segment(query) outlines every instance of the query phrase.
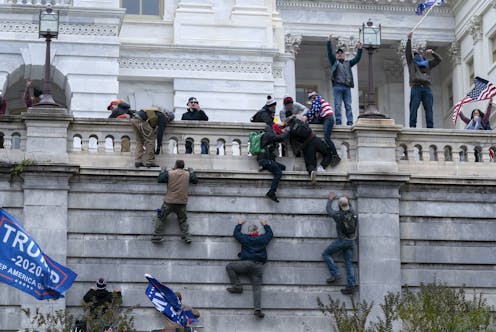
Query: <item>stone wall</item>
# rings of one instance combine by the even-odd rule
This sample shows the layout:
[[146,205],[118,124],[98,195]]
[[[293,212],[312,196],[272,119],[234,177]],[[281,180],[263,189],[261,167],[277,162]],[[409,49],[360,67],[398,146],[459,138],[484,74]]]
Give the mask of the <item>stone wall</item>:
[[[134,136],[126,120],[74,119],[60,112],[49,118],[44,114],[51,110],[32,110],[23,117],[0,118],[0,131],[8,148],[0,149],[0,206],[18,218],[48,254],[78,273],[78,278],[64,299],[54,302],[56,308],[65,306],[76,313],[80,311],[80,299],[98,277],[105,277],[111,288],[122,288],[125,306],[141,305],[134,310],[138,332],[162,327],[163,319],[144,295],[146,285],[144,273],[150,273],[182,293],[186,303],[201,310],[203,331],[329,331],[331,322],[318,311],[316,297],[326,300],[329,294],[351,304],[338,290],[344,285],[327,286],[325,280],[330,275],[320,253],[336,237],[334,225],[325,214],[327,192],[349,193],[360,218],[358,246],[354,261],[359,287],[354,298],[381,303],[384,293],[435,281],[454,287],[470,287],[482,292],[495,305],[493,238],[495,223],[493,163],[487,158],[487,148],[496,137],[493,133],[470,133],[454,130],[403,129],[390,120],[360,120],[353,128],[338,128],[333,134],[343,160],[340,165],[319,175],[316,184],[310,183],[301,161],[294,158],[289,150],[281,160],[289,166],[278,191],[281,202],[277,204],[263,197],[272,179],[267,172],[258,172],[254,158],[247,155],[247,132],[261,127],[255,124],[201,123],[173,123],[166,130],[166,141],[175,140],[178,153],[173,149],[158,156],[159,163],[169,166],[179,157],[198,171],[200,183],[192,187],[188,211],[193,243],[188,247],[181,241],[175,217],[165,227],[166,240],[161,246],[150,243],[154,210],[160,206],[166,186],[156,183],[157,169],[133,169],[132,152],[121,152],[121,137],[128,136],[134,148]],[[251,224],[267,217],[276,236],[269,246],[269,260],[265,267],[262,304],[267,317],[261,321],[252,316],[252,295],[248,280],[244,280],[246,292],[241,295],[229,295],[224,288],[229,284],[224,265],[236,258],[239,246],[231,236],[238,217],[245,217]],[[11,331],[30,326],[19,309],[41,307],[51,311],[52,304],[35,300],[5,285],[0,286],[0,331]],[[224,141],[224,154],[218,154],[212,143],[209,155],[184,155],[184,140],[188,137]],[[9,179],[10,165],[28,158],[36,161],[19,178]],[[473,150],[479,146],[483,152],[482,162],[474,162]],[[12,149],[13,133],[21,134],[20,149]],[[74,137],[81,137],[81,145],[74,144]],[[236,141],[239,146],[239,155],[234,154]],[[342,258],[337,255],[338,265],[343,268]],[[377,307],[370,317],[378,315]]]

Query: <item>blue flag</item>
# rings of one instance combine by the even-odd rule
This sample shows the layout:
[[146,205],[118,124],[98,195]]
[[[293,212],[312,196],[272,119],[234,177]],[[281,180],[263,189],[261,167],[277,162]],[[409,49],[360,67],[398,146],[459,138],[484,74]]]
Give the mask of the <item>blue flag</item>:
[[184,308],[176,294],[169,288],[150,275],[145,274],[145,276],[149,282],[148,286],[146,290],[146,294],[157,310],[167,317],[173,322],[183,326],[187,326],[197,321],[196,318],[190,309]]
[[444,0],[427,0],[422,3],[421,3],[417,6],[416,13],[418,15],[422,15],[425,10],[433,6],[435,6],[440,5],[444,3]]
[[69,289],[77,276],[73,271],[53,260],[45,254],[38,245],[23,228],[21,224],[13,217],[4,210],[0,208],[0,281],[27,293],[40,300],[49,299],[57,299],[63,297],[62,293]]

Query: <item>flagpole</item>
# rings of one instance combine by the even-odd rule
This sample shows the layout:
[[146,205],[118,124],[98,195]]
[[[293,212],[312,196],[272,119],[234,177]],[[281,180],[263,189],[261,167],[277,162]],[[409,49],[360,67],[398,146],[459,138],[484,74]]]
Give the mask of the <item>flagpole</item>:
[[436,5],[434,5],[430,7],[426,13],[413,28],[410,32],[414,32],[418,27],[424,20],[426,18]]

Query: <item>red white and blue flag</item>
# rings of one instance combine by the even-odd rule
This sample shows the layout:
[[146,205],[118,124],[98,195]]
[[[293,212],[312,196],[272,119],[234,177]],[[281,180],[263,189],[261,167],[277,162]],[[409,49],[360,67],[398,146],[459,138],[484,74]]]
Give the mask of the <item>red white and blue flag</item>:
[[149,283],[145,293],[158,311],[159,311],[173,322],[183,326],[188,326],[194,322],[198,321],[190,309],[183,308],[181,302],[173,290],[166,286],[149,274],[144,274]]
[[0,208],[0,281],[31,295],[39,300],[50,299],[57,299],[63,297],[62,293],[70,288],[77,276],[73,271],[53,260],[43,252],[37,243],[30,236],[16,219],[4,210]]
[[444,0],[427,0],[422,3],[421,3],[417,6],[416,13],[418,15],[423,15],[423,12],[427,9],[434,6],[440,5],[444,3]]
[[492,83],[488,81],[477,76],[474,80],[474,88],[462,99],[454,106],[453,117],[452,116],[453,122],[455,125],[461,109],[461,107],[465,104],[475,101],[485,100],[493,98],[496,94],[496,86]]

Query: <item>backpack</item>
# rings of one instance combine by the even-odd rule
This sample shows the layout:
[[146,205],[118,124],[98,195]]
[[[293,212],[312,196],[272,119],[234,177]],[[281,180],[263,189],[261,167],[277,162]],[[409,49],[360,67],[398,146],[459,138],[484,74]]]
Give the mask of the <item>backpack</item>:
[[262,132],[250,132],[249,135],[249,141],[250,145],[249,150],[250,154],[255,155],[266,152],[264,151],[266,150],[262,148],[261,144],[262,137],[264,134],[263,130]]
[[342,233],[347,237],[352,237],[355,235],[357,227],[358,221],[358,216],[350,210],[346,210],[348,211],[341,211],[341,219],[340,228]]

